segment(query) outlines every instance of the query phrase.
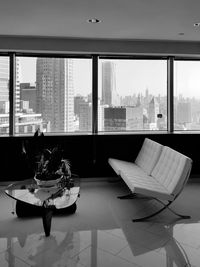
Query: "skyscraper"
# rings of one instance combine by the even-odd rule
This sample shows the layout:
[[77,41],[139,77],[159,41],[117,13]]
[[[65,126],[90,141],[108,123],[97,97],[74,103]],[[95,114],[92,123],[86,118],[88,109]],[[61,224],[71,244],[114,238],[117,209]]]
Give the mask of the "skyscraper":
[[73,59],[45,58],[38,58],[36,65],[36,84],[37,106],[37,112],[42,114],[43,119],[49,126],[51,132],[67,132],[74,131],[74,99],[73,76]]
[[[0,113],[8,113],[9,109],[9,58],[7,57],[0,57]],[[16,58],[16,64],[15,83],[15,111],[18,112],[20,111],[20,67],[18,58]]]
[[29,108],[31,108],[33,112],[36,112],[36,88],[35,84],[25,83],[20,83],[20,100],[23,101],[28,101],[29,103]]
[[21,72],[21,68],[20,64],[19,59],[20,58],[16,57],[16,63],[15,78],[15,110],[17,113],[20,112],[20,88]]
[[102,104],[112,106],[112,105],[116,106],[120,104],[120,99],[117,93],[116,88],[115,66],[114,62],[106,61],[104,62],[102,62]]
[[8,113],[9,105],[9,58],[7,57],[0,57],[0,113]]
[[150,100],[148,111],[149,123],[154,123],[156,124],[157,122],[157,118],[158,120],[157,116],[159,113],[159,104],[154,96],[153,98],[152,96],[151,102]]
[[140,107],[105,107],[104,110],[104,129],[107,131],[114,131],[133,130],[139,130],[143,129],[143,110],[142,106],[138,106]]
[[87,102],[85,101],[81,103],[79,107],[80,108],[79,125],[79,130],[82,131],[91,131],[92,127],[91,123],[92,123],[91,119],[92,115],[92,104],[91,102]]

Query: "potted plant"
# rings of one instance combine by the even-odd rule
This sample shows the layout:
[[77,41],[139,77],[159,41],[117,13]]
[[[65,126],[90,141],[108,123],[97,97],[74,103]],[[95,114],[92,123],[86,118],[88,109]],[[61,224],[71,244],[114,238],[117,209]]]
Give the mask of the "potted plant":
[[33,138],[27,143],[23,143],[22,147],[22,151],[26,158],[26,160],[32,172],[34,172],[34,178],[36,182],[39,186],[44,187],[59,186],[64,184],[67,188],[68,187],[72,186],[71,172],[70,167],[70,163],[68,159],[63,158],[63,153],[62,149],[56,146],[51,149],[45,148],[44,143],[44,134],[38,129],[35,133]]
[[34,177],[38,185],[43,186],[52,186],[64,181],[66,182],[70,179],[71,175],[70,164],[68,160],[67,159],[63,159],[62,155],[62,151],[57,147],[54,147],[52,150],[48,149],[43,149],[36,157],[37,161],[36,164],[35,177]]

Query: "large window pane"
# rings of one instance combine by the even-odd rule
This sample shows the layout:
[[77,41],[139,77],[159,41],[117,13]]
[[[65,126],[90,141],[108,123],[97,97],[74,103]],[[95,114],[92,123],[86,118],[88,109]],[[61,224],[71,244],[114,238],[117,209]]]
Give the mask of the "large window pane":
[[175,61],[174,76],[174,130],[200,130],[200,74],[199,76],[200,70],[200,61]]
[[99,62],[99,101],[98,112],[99,116],[98,121],[98,125],[99,131],[124,131],[147,130],[167,130],[167,60],[117,60],[101,59]]
[[91,101],[92,85],[91,67],[92,69],[91,59],[56,58],[16,57],[16,75],[17,79],[15,107],[16,107],[15,128],[15,132],[18,134],[22,134],[33,133],[39,127],[41,131],[50,133],[85,132],[91,132],[92,127],[91,123],[92,113],[92,105]]
[[7,135],[9,132],[9,58],[7,57],[2,57],[1,55],[0,60],[0,135]]

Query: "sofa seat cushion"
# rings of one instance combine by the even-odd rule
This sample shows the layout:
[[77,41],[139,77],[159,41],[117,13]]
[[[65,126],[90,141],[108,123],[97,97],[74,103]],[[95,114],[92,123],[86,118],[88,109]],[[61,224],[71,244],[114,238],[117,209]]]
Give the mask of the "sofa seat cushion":
[[141,149],[135,161],[135,165],[136,164],[140,167],[149,175],[150,175],[161,153],[163,146],[160,144],[154,141],[147,138],[145,138]]
[[159,159],[152,172],[151,175],[170,192],[170,194],[176,195],[178,193],[185,182],[186,178],[188,178],[188,172],[190,171],[192,162],[191,159],[180,153],[170,148],[165,146],[163,149]]
[[127,171],[121,171],[120,175],[133,193],[137,193],[152,197],[153,197],[165,200],[173,200],[174,198],[163,185],[162,185],[155,179],[151,176],[143,174],[136,174],[135,172]]
[[122,172],[125,171],[129,171],[133,172],[137,174],[146,175],[144,171],[138,166],[132,162],[124,161],[117,159],[109,158],[108,161],[111,166],[117,174],[118,175],[120,175],[122,170]]

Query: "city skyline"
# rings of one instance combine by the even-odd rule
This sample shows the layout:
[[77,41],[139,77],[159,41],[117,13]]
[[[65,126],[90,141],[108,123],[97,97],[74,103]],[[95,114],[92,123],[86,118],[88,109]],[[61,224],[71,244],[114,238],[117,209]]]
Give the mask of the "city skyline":
[[[145,94],[145,90],[148,89],[150,94],[158,96],[159,94],[163,96],[167,94],[167,61],[153,60],[130,60],[100,60],[100,62],[108,61],[117,63],[116,66],[116,92],[121,96],[132,95],[140,93]],[[175,61],[175,74],[174,78],[175,96],[183,95],[185,97],[200,99],[200,63],[195,61],[187,62],[181,61],[180,65],[178,61]],[[85,96],[88,94],[88,88],[92,87],[91,79],[92,73],[91,67],[92,65],[89,59],[87,61],[82,59],[74,59],[74,67],[77,71],[74,71],[74,85],[75,95],[78,94]],[[28,82],[31,83],[36,83],[36,58],[24,57],[20,57],[21,71],[21,77],[20,82],[24,83]],[[102,87],[101,79],[99,79],[99,97],[101,97],[101,93],[100,91]],[[100,66],[99,68],[99,76],[102,75]]]

